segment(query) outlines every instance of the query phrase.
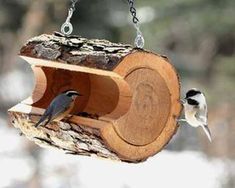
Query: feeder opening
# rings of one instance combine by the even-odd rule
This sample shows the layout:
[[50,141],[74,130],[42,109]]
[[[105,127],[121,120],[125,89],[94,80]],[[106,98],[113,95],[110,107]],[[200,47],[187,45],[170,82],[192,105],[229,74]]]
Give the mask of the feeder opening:
[[[46,109],[49,105],[52,100],[59,94],[69,89],[73,89],[79,91],[83,96],[76,99],[74,108],[70,114],[81,116],[98,119],[98,117],[104,116],[113,112],[118,105],[120,92],[118,84],[111,78],[107,76],[98,75],[80,72],[68,70],[52,68],[48,67],[37,67],[33,67],[36,79],[35,89],[32,95],[31,106]],[[125,112],[120,111],[119,116]]]

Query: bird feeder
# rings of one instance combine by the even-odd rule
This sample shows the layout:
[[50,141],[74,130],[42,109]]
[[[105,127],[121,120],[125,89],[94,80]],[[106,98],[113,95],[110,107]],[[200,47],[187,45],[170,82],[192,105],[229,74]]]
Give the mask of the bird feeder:
[[[19,128],[26,137],[43,147],[47,146],[62,149],[67,153],[83,155],[96,155],[101,157],[131,162],[139,162],[144,160],[160,151],[169,141],[175,133],[178,126],[176,121],[181,112],[179,79],[175,70],[166,57],[145,50],[134,48],[128,45],[113,43],[106,40],[90,39],[83,38],[76,36],[65,36],[59,33],[55,33],[52,35],[43,34],[30,40],[22,48],[19,55],[28,62],[32,67],[35,77],[35,87],[32,96],[13,107],[9,110],[9,114],[12,124],[17,128]],[[77,99],[70,117],[66,118],[60,122],[52,122],[48,125],[44,127],[35,128],[35,124],[48,106],[55,96],[68,89],[74,89],[79,91],[83,96]]]

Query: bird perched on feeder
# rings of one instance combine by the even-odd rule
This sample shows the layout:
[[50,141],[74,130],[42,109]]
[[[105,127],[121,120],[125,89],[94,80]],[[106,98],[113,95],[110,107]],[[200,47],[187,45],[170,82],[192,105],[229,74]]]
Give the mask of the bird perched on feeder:
[[55,97],[50,104],[40,119],[35,125],[35,127],[44,126],[45,126],[52,121],[59,121],[63,119],[70,113],[73,108],[75,100],[78,96],[82,96],[80,93],[74,90],[68,90],[64,92]]
[[204,94],[199,90],[195,88],[188,90],[184,99],[185,100],[181,100],[183,104],[184,108],[185,115],[185,119],[178,120],[181,121],[185,121],[190,125],[193,127],[202,127],[208,138],[210,142],[212,141],[211,136],[211,134],[208,126],[207,119],[208,114],[207,107],[206,99]]

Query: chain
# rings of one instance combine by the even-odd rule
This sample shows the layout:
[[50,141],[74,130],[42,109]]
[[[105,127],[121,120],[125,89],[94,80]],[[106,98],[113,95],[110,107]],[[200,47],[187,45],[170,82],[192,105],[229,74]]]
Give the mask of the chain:
[[137,17],[137,12],[135,7],[134,6],[134,0],[127,0],[129,5],[130,9],[129,9],[132,16],[132,21],[136,30],[135,46],[138,48],[143,48],[144,46],[144,38],[142,33],[140,29],[139,23],[139,19]]
[[[138,48],[143,48],[144,46],[144,38],[142,33],[140,29],[139,23],[139,19],[137,17],[137,12],[135,7],[134,6],[134,0],[127,0],[130,8],[130,12],[132,16],[132,21],[136,30],[135,46]],[[70,35],[73,31],[73,27],[70,21],[73,14],[75,10],[75,6],[78,1],[79,0],[71,0],[71,5],[69,9],[68,10],[68,15],[66,19],[66,20],[61,27],[61,32],[65,35]]]
[[70,35],[73,31],[73,27],[70,21],[71,17],[72,17],[73,13],[76,9],[75,6],[78,1],[79,0],[71,0],[71,4],[72,3],[69,9],[68,10],[68,14],[66,20],[61,27],[61,32],[65,35]]

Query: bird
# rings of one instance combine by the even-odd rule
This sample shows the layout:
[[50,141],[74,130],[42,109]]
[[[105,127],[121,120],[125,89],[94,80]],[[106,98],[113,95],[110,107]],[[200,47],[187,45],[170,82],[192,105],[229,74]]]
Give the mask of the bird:
[[63,92],[55,97],[49,105],[40,119],[35,125],[36,128],[40,126],[45,126],[52,121],[59,121],[63,119],[70,113],[73,108],[75,100],[78,96],[82,96],[78,91],[72,90],[67,90]]
[[210,142],[212,142],[211,134],[210,129],[209,129],[207,120],[208,118],[208,113],[206,99],[205,95],[198,89],[197,88],[193,88],[189,90],[186,93],[184,100],[181,100],[182,103],[184,107],[185,119],[181,119],[178,121],[182,121],[186,122],[193,127],[197,128],[198,127],[202,127],[203,130],[206,134]]

